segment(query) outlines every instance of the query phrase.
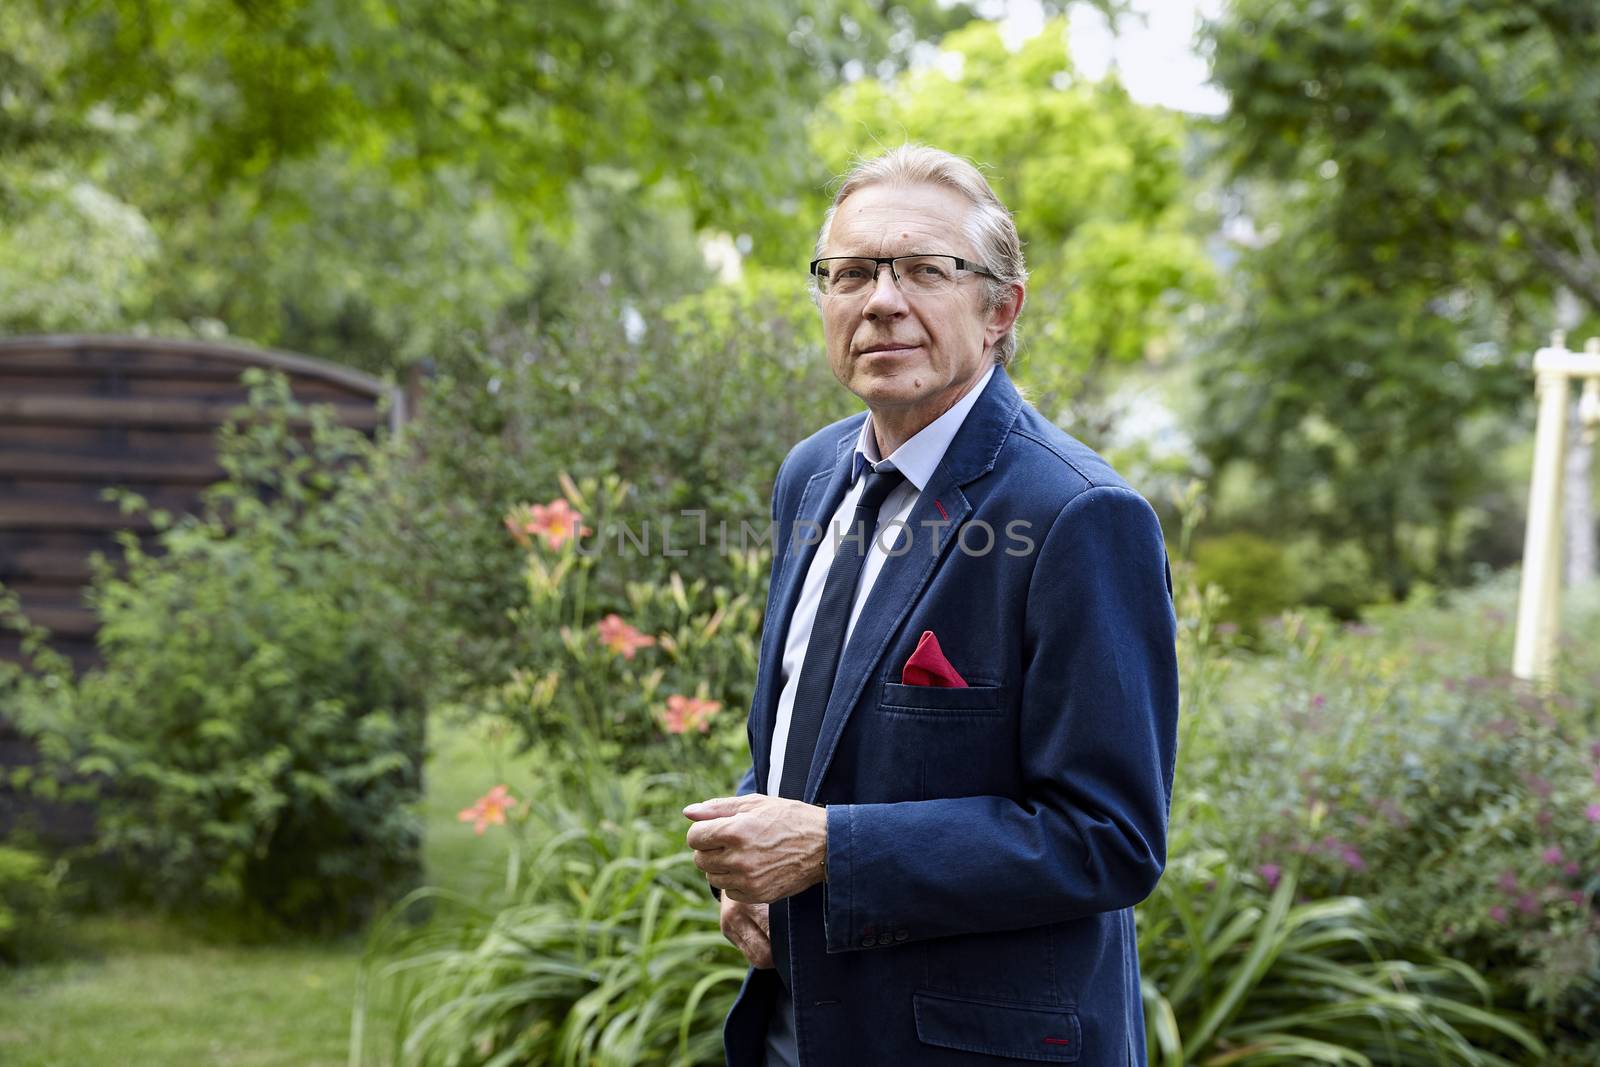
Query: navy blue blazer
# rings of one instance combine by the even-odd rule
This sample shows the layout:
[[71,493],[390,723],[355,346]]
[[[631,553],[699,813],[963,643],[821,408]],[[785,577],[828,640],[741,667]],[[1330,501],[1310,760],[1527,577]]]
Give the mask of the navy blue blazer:
[[[804,1067],[1055,1062],[1121,1067],[1146,1063],[1133,906],[1152,891],[1164,867],[1178,709],[1175,622],[1163,539],[1155,513],[1100,457],[1042,417],[998,368],[910,513],[910,549],[886,561],[844,650],[803,797],[828,809],[828,881],[770,906],[773,957],[794,991],[798,1050]],[[847,490],[863,412],[817,432],[790,451],[773,492],[774,558],[749,734],[754,761],[738,792],[767,782],[786,631],[817,537]],[[778,971],[751,969],[724,1026],[729,1067],[760,1067]],[[969,688],[902,686],[901,671],[923,631],[930,629]]]

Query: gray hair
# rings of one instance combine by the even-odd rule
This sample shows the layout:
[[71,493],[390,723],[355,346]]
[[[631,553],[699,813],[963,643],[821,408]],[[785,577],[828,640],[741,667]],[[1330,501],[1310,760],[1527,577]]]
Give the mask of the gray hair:
[[[1001,307],[1011,298],[1013,285],[1026,283],[1027,273],[1014,219],[974,163],[966,159],[927,145],[909,143],[893,148],[876,158],[858,160],[844,175],[823,220],[813,256],[820,257],[838,208],[848,196],[867,186],[882,184],[907,185],[929,184],[954,189],[972,205],[966,221],[967,236],[986,268],[997,277],[987,280],[985,312]],[[1008,367],[1016,351],[1015,325],[995,343],[992,354],[996,363]]]

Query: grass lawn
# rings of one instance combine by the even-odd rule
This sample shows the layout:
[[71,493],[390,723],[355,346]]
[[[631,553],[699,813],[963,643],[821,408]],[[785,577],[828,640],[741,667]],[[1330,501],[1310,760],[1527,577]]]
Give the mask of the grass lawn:
[[[350,1015],[364,941],[359,937],[334,942],[244,946],[213,942],[181,923],[150,916],[93,917],[81,920],[70,930],[75,949],[68,959],[0,975],[0,1063],[10,1067],[199,1067],[331,1067],[346,1064]],[[499,835],[478,836],[455,815],[493,785],[507,778],[517,793],[515,770],[494,757],[492,747],[462,728],[434,725],[422,812],[426,825],[425,859],[428,882],[476,895],[503,875],[505,852]]]

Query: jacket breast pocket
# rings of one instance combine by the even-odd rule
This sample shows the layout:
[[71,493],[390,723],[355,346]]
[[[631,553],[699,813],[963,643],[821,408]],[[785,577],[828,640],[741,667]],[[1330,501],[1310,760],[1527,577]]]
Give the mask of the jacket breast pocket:
[[964,687],[915,686],[889,682],[884,682],[879,708],[884,715],[958,720],[965,719],[996,719],[1005,717],[1006,711],[1002,698],[1004,687],[996,685],[975,685]]

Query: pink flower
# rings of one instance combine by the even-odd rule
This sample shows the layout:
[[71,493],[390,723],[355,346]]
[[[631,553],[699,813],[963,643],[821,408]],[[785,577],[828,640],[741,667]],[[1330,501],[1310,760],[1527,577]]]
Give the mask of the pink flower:
[[621,654],[626,660],[632,660],[639,648],[656,645],[656,638],[645,634],[628,624],[617,613],[610,613],[596,624],[600,640],[611,652]]
[[1346,846],[1341,853],[1341,859],[1354,870],[1365,870],[1367,865],[1362,857],[1356,848]]
[[1551,846],[1542,853],[1542,858],[1545,863],[1552,865],[1560,865],[1564,860],[1564,855],[1562,849],[1558,846]]
[[1525,915],[1537,915],[1540,910],[1540,904],[1538,899],[1533,893],[1523,893],[1516,902],[1517,909]]
[[1580,890],[1574,890],[1570,892],[1569,897],[1575,905],[1582,906],[1584,902],[1584,893]]
[[1581,869],[1578,863],[1574,861],[1568,861],[1563,868],[1563,873],[1569,877],[1577,877]]
[[505,518],[504,522],[514,539],[525,548],[531,543],[530,536],[540,537],[549,549],[558,550],[570,539],[592,533],[592,529],[582,524],[582,517],[566,499],[559,497],[547,504],[522,505],[513,509]]
[[1515,894],[1518,890],[1518,885],[1515,873],[1510,870],[1506,870],[1501,875],[1496,883],[1498,888],[1503,892],[1509,894]]
[[1586,817],[1589,822],[1600,822],[1600,803],[1595,803],[1588,806],[1586,810]]
[[1324,707],[1326,703],[1326,699],[1324,695],[1318,694],[1313,697],[1311,705],[1313,709],[1320,709]]
[[505,825],[507,811],[519,802],[510,795],[506,786],[502,784],[494,787],[471,807],[458,812],[458,822],[475,822],[475,833],[481,836],[489,825]]
[[1281,866],[1269,863],[1260,866],[1257,870],[1258,875],[1262,878],[1269,890],[1275,889],[1281,879]]
[[720,702],[702,698],[690,697],[679,694],[674,694],[668,697],[667,706],[664,717],[666,729],[672,733],[680,734],[694,728],[703,733],[709,732],[709,718],[719,712],[721,707]]
[[1494,905],[1489,908],[1489,914],[1492,919],[1502,924],[1506,922],[1508,917],[1506,909],[1500,905]]

